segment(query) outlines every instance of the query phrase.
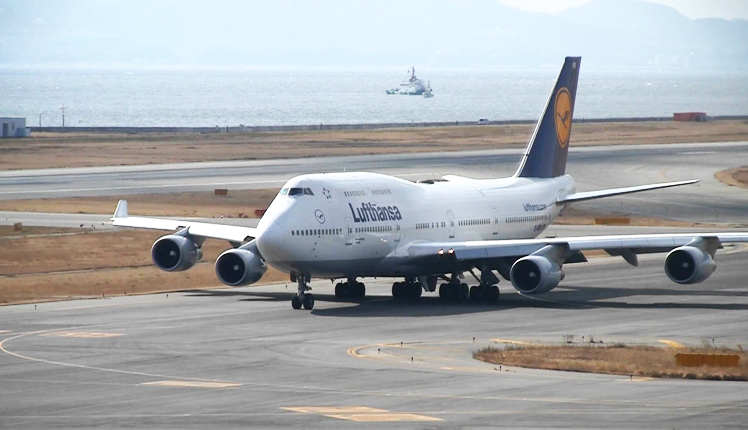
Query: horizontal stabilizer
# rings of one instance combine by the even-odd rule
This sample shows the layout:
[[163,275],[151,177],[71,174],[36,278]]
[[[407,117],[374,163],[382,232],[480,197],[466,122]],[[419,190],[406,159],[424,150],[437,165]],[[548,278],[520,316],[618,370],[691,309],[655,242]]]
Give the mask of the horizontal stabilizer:
[[557,199],[557,204],[564,204],[573,203],[608,197],[645,191],[672,187],[691,184],[698,182],[698,180],[688,180],[686,181],[682,181],[663,183],[645,185],[639,186],[620,188],[583,192],[571,194],[565,197]]

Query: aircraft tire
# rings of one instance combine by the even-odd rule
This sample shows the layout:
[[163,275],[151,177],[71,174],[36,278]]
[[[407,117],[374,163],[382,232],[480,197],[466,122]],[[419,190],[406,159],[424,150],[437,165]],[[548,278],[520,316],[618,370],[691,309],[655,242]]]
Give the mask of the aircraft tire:
[[500,298],[500,291],[498,287],[494,285],[487,289],[484,299],[489,303],[498,303]]
[[357,282],[351,287],[348,288],[352,291],[350,291],[350,296],[354,298],[363,298],[365,295],[365,284],[361,283],[362,282]]
[[449,284],[443,283],[442,283],[439,288],[439,295],[440,299],[445,300],[449,300],[449,288],[450,290]]
[[421,297],[422,293],[422,289],[419,283],[412,283],[412,284],[408,284],[409,294],[408,293],[409,298],[415,299],[419,299]]
[[313,309],[315,300],[313,294],[305,294],[303,300],[303,305],[304,309],[308,310],[312,310]]
[[298,293],[296,295],[295,293],[291,300],[291,304],[293,308],[294,309],[299,310],[297,309],[301,309],[302,305],[302,301]]
[[393,284],[392,291],[392,297],[398,299],[403,297],[403,283],[399,282],[397,282]]
[[466,301],[469,299],[470,295],[470,290],[468,285],[464,283],[462,283],[456,288],[457,292],[456,297],[459,301]]
[[350,290],[347,284],[345,283],[338,283],[335,287],[335,294],[336,298],[338,298],[343,299],[348,297],[349,295]]
[[469,292],[470,300],[475,301],[479,301],[482,297],[484,294],[484,292],[482,288],[478,286],[474,286],[470,288]]

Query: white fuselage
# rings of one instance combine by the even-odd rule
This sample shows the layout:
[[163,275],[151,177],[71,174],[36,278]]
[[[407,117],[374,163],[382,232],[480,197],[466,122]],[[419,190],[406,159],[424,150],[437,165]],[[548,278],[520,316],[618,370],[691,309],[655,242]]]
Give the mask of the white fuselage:
[[314,277],[337,278],[364,276],[414,276],[440,274],[438,268],[419,265],[418,260],[409,258],[409,245],[421,241],[455,242],[462,241],[535,238],[549,226],[561,209],[555,202],[558,198],[575,192],[575,183],[569,175],[548,179],[535,179],[514,177],[484,180],[453,177],[449,180],[430,183],[415,183],[391,176],[372,173],[336,173],[298,176],[288,181],[269,207],[258,226],[259,236],[258,247],[263,258],[273,266],[285,272],[307,273]]

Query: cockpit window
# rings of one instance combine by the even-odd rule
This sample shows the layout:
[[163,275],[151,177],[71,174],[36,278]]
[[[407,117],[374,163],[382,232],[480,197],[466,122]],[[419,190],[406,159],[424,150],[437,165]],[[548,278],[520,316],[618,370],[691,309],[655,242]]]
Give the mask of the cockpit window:
[[310,188],[283,188],[280,193],[281,195],[296,196],[307,195],[314,196],[314,194]]

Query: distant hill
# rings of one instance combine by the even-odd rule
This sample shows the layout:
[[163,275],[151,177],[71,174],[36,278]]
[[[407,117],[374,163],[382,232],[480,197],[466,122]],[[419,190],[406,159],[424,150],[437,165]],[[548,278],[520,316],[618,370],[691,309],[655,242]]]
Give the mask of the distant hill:
[[554,15],[517,10],[493,0],[445,0],[429,1],[361,0],[352,2],[339,0],[175,1],[112,0],[106,1],[0,0],[0,64],[107,64],[111,63],[161,65],[376,67],[383,66],[538,68],[545,65],[557,66],[564,55],[583,55],[586,67],[602,68],[653,69],[704,71],[748,71],[748,20],[691,19],[664,5],[632,0],[598,0]]

